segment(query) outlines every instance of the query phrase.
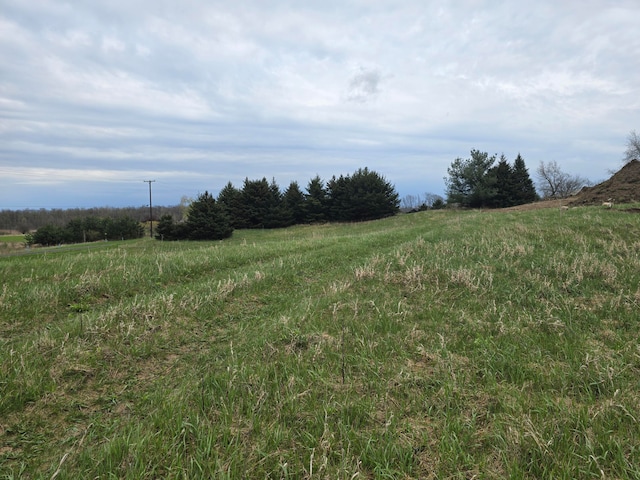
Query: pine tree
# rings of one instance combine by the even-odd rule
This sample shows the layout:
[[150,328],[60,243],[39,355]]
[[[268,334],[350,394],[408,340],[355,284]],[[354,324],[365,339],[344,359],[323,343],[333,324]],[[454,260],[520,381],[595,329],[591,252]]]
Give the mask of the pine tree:
[[490,170],[490,174],[494,176],[495,180],[495,193],[488,201],[488,205],[492,207],[501,208],[508,207],[516,204],[515,196],[514,173],[505,156],[501,155],[500,159],[497,165]]
[[305,218],[305,212],[304,207],[305,199],[304,194],[300,188],[298,182],[292,181],[283,196],[283,202],[287,217],[289,218],[289,225],[300,224],[304,222]]
[[445,178],[447,189],[447,204],[457,203],[465,207],[477,208],[488,206],[496,192],[495,187],[496,180],[494,175],[490,172],[492,166],[496,159],[495,155],[490,157],[487,152],[483,152],[473,149],[471,152],[471,159],[456,158],[448,169],[449,178]]
[[307,192],[305,196],[305,217],[307,222],[312,223],[320,223],[328,220],[327,207],[327,192],[324,183],[319,176],[317,176],[310,180],[307,186]]
[[250,180],[246,178],[244,183],[240,200],[240,209],[238,213],[238,228],[247,228],[251,229],[258,228],[265,228],[265,220],[268,216],[271,203],[270,199],[272,195],[268,181],[264,177],[260,180]]
[[290,219],[288,216],[283,200],[283,195],[274,177],[269,186],[269,194],[267,198],[267,212],[263,224],[265,228],[282,228],[290,225]]
[[178,238],[176,234],[176,226],[173,218],[171,214],[167,214],[160,217],[156,230],[155,238],[158,240],[166,240],[168,241],[177,240]]
[[333,221],[351,221],[351,215],[350,208],[352,204],[353,193],[350,176],[342,176],[338,177],[333,176],[327,183],[326,188],[327,197],[326,202],[328,220]]
[[539,197],[537,193],[533,182],[524,161],[519,152],[514,162],[513,171],[513,176],[514,192],[516,205],[530,203],[536,201]]
[[349,189],[351,193],[349,212],[352,221],[361,221],[377,219],[395,215],[399,209],[399,197],[395,190],[394,186],[378,173],[365,167],[364,169],[358,169],[349,179]]
[[330,219],[334,221],[361,221],[377,219],[393,215],[399,210],[399,198],[394,187],[376,172],[366,168],[358,169],[353,175],[347,176],[333,177],[327,185],[327,190]]
[[62,243],[64,239],[64,231],[63,227],[52,225],[44,225],[31,235],[28,240],[28,244],[39,244],[45,246],[56,245]]
[[223,207],[216,202],[212,195],[205,191],[205,193],[198,196],[196,200],[190,206],[186,223],[189,239],[196,240],[217,240],[227,238],[231,236],[233,231],[230,220]]
[[71,219],[67,224],[65,228],[65,240],[70,243],[80,243],[84,242],[86,238],[84,225],[82,219]]
[[119,238],[124,240],[131,239],[140,238],[144,236],[144,230],[141,224],[131,217],[125,216],[126,217],[115,218],[105,229],[109,238]]
[[240,228],[238,224],[242,216],[241,212],[242,204],[242,192],[233,186],[232,182],[228,182],[223,189],[219,192],[217,202],[224,208],[228,215],[229,215],[232,227],[236,228]]

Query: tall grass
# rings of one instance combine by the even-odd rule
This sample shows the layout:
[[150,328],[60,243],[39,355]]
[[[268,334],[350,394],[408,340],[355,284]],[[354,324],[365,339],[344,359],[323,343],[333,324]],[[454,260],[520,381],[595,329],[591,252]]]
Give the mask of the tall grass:
[[427,212],[360,224],[305,226],[273,231],[239,231],[224,242],[174,243],[145,240],[0,259],[0,475],[4,478],[376,478],[640,478],[640,400],[639,389],[640,217],[614,209],[580,208],[567,211],[497,212]]

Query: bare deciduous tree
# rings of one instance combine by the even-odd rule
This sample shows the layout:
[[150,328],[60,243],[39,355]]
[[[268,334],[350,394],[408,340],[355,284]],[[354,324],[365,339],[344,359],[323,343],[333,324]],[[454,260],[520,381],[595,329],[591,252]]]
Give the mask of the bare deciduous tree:
[[537,169],[537,173],[539,184],[539,190],[542,194],[542,198],[565,198],[579,191],[582,187],[590,185],[591,182],[583,177],[571,175],[561,170],[556,161],[552,161],[545,164],[543,160]]
[[632,160],[636,159],[640,160],[640,137],[635,130],[629,133],[627,140],[627,144],[625,152],[623,159],[624,165]]
[[429,208],[433,208],[435,206],[439,205],[444,205],[444,198],[440,195],[427,192],[424,195],[424,200],[423,204]]
[[421,204],[421,199],[419,195],[407,195],[401,199],[401,208],[405,210],[410,210],[419,208]]

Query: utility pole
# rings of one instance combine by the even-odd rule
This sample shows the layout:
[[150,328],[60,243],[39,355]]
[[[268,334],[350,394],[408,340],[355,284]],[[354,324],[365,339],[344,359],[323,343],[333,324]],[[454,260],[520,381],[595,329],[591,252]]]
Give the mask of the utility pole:
[[152,194],[151,183],[155,183],[155,180],[145,180],[144,183],[148,183],[149,185],[149,200],[150,220],[150,235],[152,239],[153,237],[153,232],[152,201]]

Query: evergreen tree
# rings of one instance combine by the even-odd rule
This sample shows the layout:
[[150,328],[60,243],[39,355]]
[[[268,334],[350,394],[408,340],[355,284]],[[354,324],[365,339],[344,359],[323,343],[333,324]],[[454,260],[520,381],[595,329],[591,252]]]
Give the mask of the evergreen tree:
[[492,175],[495,180],[495,194],[489,199],[487,201],[488,206],[499,208],[509,207],[516,204],[515,196],[514,173],[505,156],[501,154],[498,164],[489,171],[489,175]]
[[297,182],[292,181],[284,193],[283,198],[283,202],[286,214],[290,225],[303,223],[305,219],[305,197]]
[[269,185],[269,194],[267,198],[267,213],[263,223],[265,228],[282,228],[290,225],[291,223],[290,217],[284,205],[283,196],[277,183],[274,177]]
[[217,201],[225,210],[229,216],[233,228],[241,228],[238,223],[242,217],[242,192],[233,186],[233,184],[229,181],[225,187],[219,192]]
[[337,178],[334,176],[327,182],[326,189],[326,199],[325,203],[326,207],[327,219],[331,221],[351,221],[351,216],[350,207],[353,194],[351,187],[350,176],[341,176]]
[[106,219],[105,231],[109,239],[117,239],[126,240],[144,237],[144,230],[141,224],[132,218],[127,216],[114,219]]
[[310,180],[306,188],[307,192],[305,196],[305,217],[307,222],[312,223],[320,223],[328,220],[327,209],[327,192],[324,183],[319,176],[317,176]]
[[238,228],[265,228],[265,220],[269,217],[269,212],[272,207],[272,196],[273,192],[270,190],[270,186],[266,178],[259,180],[250,180],[246,178],[243,186],[240,204],[241,208],[239,212],[238,224]]
[[446,207],[446,205],[443,198],[439,197],[432,203],[431,209],[437,210],[442,209]]
[[93,216],[89,216],[82,219],[78,218],[72,219],[67,222],[66,226],[62,227],[55,225],[46,225],[38,229],[32,237],[33,243],[39,243],[49,245],[63,243],[75,243],[90,242],[107,239],[112,240],[123,240],[139,238],[144,235],[143,227],[138,221],[128,216],[124,216],[116,218],[106,217],[102,218]]
[[516,205],[530,203],[536,201],[539,197],[524,161],[519,152],[514,162],[513,171],[513,182]]
[[370,171],[367,167],[357,170],[353,175],[347,176],[333,177],[327,185],[328,204],[329,218],[334,221],[363,221],[381,218],[396,214],[399,208],[399,198],[394,187],[375,171]]
[[85,228],[84,223],[82,219],[72,219],[66,225],[64,234],[65,242],[72,243],[82,243],[86,241]]
[[64,228],[53,225],[46,225],[41,227],[27,238],[27,244],[38,244],[46,246],[58,245],[64,241]]
[[492,198],[495,194],[495,185],[496,181],[495,177],[490,170],[496,159],[495,155],[490,157],[487,153],[472,149],[470,159],[456,158],[448,169],[449,178],[445,178],[447,189],[447,204],[457,203],[465,207],[475,208],[488,206]]
[[175,226],[173,217],[169,214],[165,214],[160,217],[156,230],[155,238],[159,240],[177,240],[175,233]]
[[155,239],[160,240],[165,240],[169,241],[189,239],[189,230],[187,224],[184,222],[175,223],[172,214],[165,214],[160,219],[156,231]]
[[350,178],[351,204],[349,208],[349,214],[352,221],[361,221],[377,219],[395,215],[399,209],[399,197],[395,190],[394,186],[378,173],[365,167],[364,169],[358,169]]
[[230,220],[223,207],[216,202],[212,195],[206,191],[198,197],[190,206],[186,223],[189,239],[196,240],[217,240],[227,238],[231,236],[233,231]]
[[106,239],[105,238],[105,227],[104,223],[100,218],[93,216],[89,216],[82,219],[82,228],[83,226],[85,240],[83,241],[92,242]]

